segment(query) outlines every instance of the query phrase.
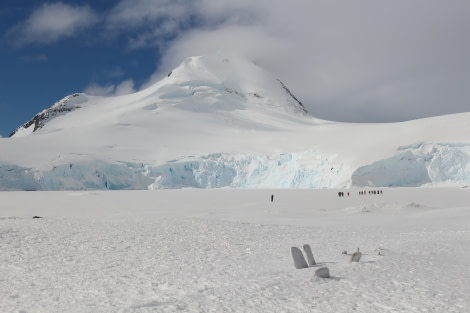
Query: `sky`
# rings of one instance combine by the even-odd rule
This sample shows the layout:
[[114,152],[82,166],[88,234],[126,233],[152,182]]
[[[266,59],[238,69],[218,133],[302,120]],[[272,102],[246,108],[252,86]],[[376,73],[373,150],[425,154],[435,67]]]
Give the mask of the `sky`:
[[0,5],[0,136],[6,137],[17,127],[65,96],[76,92],[112,96],[138,91],[159,80],[187,57],[212,53],[235,53],[249,58],[281,79],[314,116],[325,119],[346,122],[393,122],[445,114],[470,111],[470,1],[413,0],[380,1],[368,0],[346,1],[295,0],[291,1],[271,0],[165,0],[23,1],[3,0]]

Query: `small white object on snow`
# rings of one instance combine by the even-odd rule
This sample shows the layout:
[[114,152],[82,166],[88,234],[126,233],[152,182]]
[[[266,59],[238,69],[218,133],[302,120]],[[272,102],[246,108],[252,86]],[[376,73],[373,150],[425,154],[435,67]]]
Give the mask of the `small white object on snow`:
[[307,268],[309,267],[301,250],[297,247],[291,247],[291,252],[296,269],[300,269]]
[[330,278],[330,276],[329,269],[327,267],[323,267],[318,269],[315,271],[315,276],[322,278]]
[[356,252],[354,252],[351,257],[349,262],[351,263],[352,262],[359,262],[360,259],[362,255],[362,253],[358,251]]
[[303,249],[306,255],[308,264],[309,266],[310,267],[317,264],[316,263],[311,249],[311,248],[309,244],[304,244],[303,247]]

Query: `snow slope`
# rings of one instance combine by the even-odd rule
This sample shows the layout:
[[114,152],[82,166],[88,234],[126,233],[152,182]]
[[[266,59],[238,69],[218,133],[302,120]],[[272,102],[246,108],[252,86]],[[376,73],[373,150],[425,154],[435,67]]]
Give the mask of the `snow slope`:
[[[336,190],[238,190],[232,189],[198,190],[43,192],[2,192],[0,212],[0,312],[331,312],[442,312],[465,313],[470,306],[470,281],[468,271],[470,228],[470,190],[459,188],[384,188],[381,195],[358,196],[359,189],[351,188],[349,196],[339,198]],[[301,247],[305,242],[311,245],[318,267],[296,270],[289,252],[292,246]],[[355,252],[358,247],[363,254],[359,263],[348,263],[350,255],[343,255],[342,251]],[[329,267],[331,279],[322,279],[314,276],[314,270],[324,266]]]
[[160,189],[192,187],[199,188],[312,188],[362,186],[377,186],[468,185],[470,181],[469,153],[470,149],[470,113],[465,113],[391,124],[348,124],[314,119],[315,112],[306,112],[302,104],[283,82],[248,60],[240,57],[215,55],[189,58],[159,82],[137,93],[118,97],[96,97],[83,94],[76,94],[66,97],[38,115],[15,131],[11,138],[0,138],[0,190],[71,190],[94,189]]

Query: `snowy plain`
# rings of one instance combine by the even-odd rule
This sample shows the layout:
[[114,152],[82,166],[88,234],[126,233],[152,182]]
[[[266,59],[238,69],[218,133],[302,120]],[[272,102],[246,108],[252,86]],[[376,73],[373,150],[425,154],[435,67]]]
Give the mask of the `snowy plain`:
[[[470,277],[468,269],[470,258],[470,188],[384,188],[382,194],[360,196],[358,191],[375,189],[344,189],[345,197],[339,198],[335,189],[310,190],[266,189],[249,190],[231,189],[132,191],[92,191],[0,192],[0,312],[469,312]],[[318,266],[306,269],[295,269],[290,253],[291,246],[301,246],[310,243]],[[331,279],[314,277],[314,270],[323,266],[329,267]],[[359,248],[363,255],[359,263],[349,263],[349,254]]]

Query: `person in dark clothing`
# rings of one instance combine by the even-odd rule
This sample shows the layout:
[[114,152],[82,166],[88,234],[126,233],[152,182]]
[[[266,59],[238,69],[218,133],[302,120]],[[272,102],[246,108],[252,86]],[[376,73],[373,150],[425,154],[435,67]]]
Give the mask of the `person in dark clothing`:
[[273,202],[274,196],[275,195],[271,195],[271,202]]

